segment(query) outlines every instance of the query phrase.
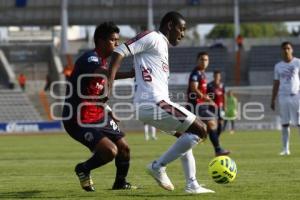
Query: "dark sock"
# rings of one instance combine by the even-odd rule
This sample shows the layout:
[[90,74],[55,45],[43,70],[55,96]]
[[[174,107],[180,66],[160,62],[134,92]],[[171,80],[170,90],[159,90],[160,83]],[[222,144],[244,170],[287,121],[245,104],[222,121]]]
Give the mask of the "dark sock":
[[221,150],[221,148],[219,142],[218,134],[217,130],[211,130],[209,134],[210,141],[211,141],[214,147],[216,153],[217,152]]
[[218,136],[220,136],[222,131],[222,123],[220,122],[218,122],[217,132]]
[[117,169],[116,171],[116,175],[115,182],[117,183],[121,183],[119,184],[125,183],[129,168],[130,164],[130,160],[128,158],[126,159],[122,158],[118,156],[115,159],[115,165]]
[[233,130],[235,130],[235,123],[233,119],[231,122],[231,125],[232,123],[231,128]]
[[103,161],[103,160],[100,155],[101,154],[97,152],[95,153],[94,153],[92,157],[86,161],[82,163],[81,164],[81,169],[85,172],[89,172],[94,169],[106,164],[108,162]]
[[223,131],[225,131],[226,130],[226,126],[228,121],[226,120],[225,119],[223,126]]

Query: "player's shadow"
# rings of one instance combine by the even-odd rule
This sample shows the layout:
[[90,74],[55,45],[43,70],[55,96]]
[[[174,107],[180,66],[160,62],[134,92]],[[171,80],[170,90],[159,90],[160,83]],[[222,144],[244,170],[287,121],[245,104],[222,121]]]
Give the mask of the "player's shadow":
[[15,199],[13,198],[18,199],[22,199],[31,198],[35,197],[43,191],[35,190],[27,190],[29,191],[24,191],[8,192],[1,192],[0,195],[0,199],[6,199],[10,198]]

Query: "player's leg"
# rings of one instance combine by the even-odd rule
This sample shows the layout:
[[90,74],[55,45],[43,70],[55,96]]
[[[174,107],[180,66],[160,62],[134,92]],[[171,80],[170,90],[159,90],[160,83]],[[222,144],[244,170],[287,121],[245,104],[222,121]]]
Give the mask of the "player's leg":
[[226,127],[228,122],[228,120],[224,120],[222,131],[226,131]]
[[231,127],[230,134],[234,134],[235,132],[235,121],[233,120],[229,121],[231,122]]
[[117,154],[118,150],[116,146],[111,140],[106,137],[102,137],[97,143],[95,147],[94,148],[92,156],[87,160],[84,162],[77,164],[75,168],[76,175],[77,175],[80,181],[80,183],[83,189],[87,191],[93,191],[95,190],[92,179],[91,178],[90,173],[92,170],[104,165],[113,160]]
[[226,155],[230,154],[230,151],[223,149],[220,144],[218,131],[217,126],[216,120],[209,120],[208,122],[207,120],[207,125],[209,134],[209,138],[211,142],[213,145],[215,151],[215,155],[218,156],[222,155]]
[[156,132],[156,128],[153,126],[151,126],[151,137],[153,140],[157,140]]
[[218,117],[217,121],[218,119],[218,124],[217,128],[218,136],[220,136],[223,130],[223,126],[224,120],[223,121],[224,112],[222,108],[218,108]]
[[78,124],[71,122],[64,122],[64,127],[71,137],[87,147],[88,147],[93,154],[89,159],[84,162],[77,164],[75,168],[75,172],[79,179],[82,188],[87,191],[94,191],[95,189],[90,174],[91,171],[113,160],[117,154],[118,150],[116,145],[104,134],[105,130],[104,128],[100,128],[84,127],[78,125]]
[[[201,119],[205,122],[207,126],[207,130],[209,137],[210,140],[213,145],[215,151],[215,155],[218,156],[222,155],[226,155],[230,154],[230,151],[223,149],[220,144],[219,139],[218,128],[217,121],[217,117],[218,113],[214,112],[215,113],[211,112],[213,110],[209,110],[207,106],[208,105],[199,105],[201,106],[197,107],[196,111]],[[217,109],[213,109],[216,111],[217,111]]]
[[115,143],[118,149],[118,153],[115,159],[116,173],[115,181],[113,185],[112,189],[116,190],[121,189],[134,189],[138,188],[136,186],[132,186],[131,184],[127,182],[126,178],[129,170],[130,164],[130,149],[127,142],[123,136],[122,138],[118,139]]
[[220,120],[219,118],[218,123],[217,130],[218,136],[220,136],[222,132],[222,128],[223,120]]
[[149,140],[149,125],[148,124],[144,124],[144,129],[145,139],[146,141]]
[[281,153],[280,151],[280,155],[288,155],[290,154],[289,145],[290,129],[289,124],[283,124],[282,127],[282,148],[283,146]]
[[281,132],[282,134],[282,150],[279,155],[288,155],[290,154],[289,147],[290,129],[290,128],[289,124],[294,112],[293,109],[296,109],[289,105],[291,104],[290,97],[279,97],[279,108],[281,120],[282,128]]
[[[181,135],[175,143],[170,147],[168,151],[164,153],[161,157],[148,166],[151,174],[158,182],[162,187],[168,190],[172,190],[174,189],[173,185],[170,181],[165,172],[165,167],[166,165],[179,157],[183,156],[183,160],[188,162],[183,165],[184,171],[188,173],[190,169],[195,169],[195,165],[194,158],[191,151],[188,152],[193,146],[197,144],[200,138],[205,139],[207,135],[206,134],[206,126],[201,120],[197,119],[195,115],[191,113],[182,107],[169,103],[172,105],[165,104],[162,110],[168,110],[168,112],[162,112],[160,117],[160,121],[151,121],[152,125],[156,126],[163,130],[168,131],[173,130],[182,131],[186,131],[187,133]],[[191,193],[201,193],[214,192],[204,188],[198,188]],[[192,176],[195,177],[195,173],[191,172],[188,176]],[[202,189],[201,191],[198,189]]]

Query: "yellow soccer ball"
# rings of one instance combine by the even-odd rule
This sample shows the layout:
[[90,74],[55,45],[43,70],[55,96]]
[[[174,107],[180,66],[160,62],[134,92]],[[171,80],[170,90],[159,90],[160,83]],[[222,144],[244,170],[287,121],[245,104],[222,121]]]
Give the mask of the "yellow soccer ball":
[[237,174],[237,168],[236,164],[234,160],[227,156],[218,156],[211,160],[211,161],[208,168],[209,174],[215,182],[221,184],[225,184],[233,181],[235,178]]

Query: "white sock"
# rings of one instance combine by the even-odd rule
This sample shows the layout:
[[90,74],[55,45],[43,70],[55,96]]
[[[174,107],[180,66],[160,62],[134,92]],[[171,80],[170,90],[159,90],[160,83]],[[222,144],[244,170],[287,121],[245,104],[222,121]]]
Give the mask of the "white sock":
[[283,150],[285,151],[289,151],[289,144],[290,128],[288,127],[282,127],[282,138]]
[[145,138],[147,141],[149,138],[148,131],[149,133],[149,125],[145,124],[144,126],[144,130]]
[[165,166],[171,162],[182,156],[184,154],[189,150],[193,148],[198,142],[200,138],[197,135],[193,134],[185,133],[177,139],[177,141],[159,158],[154,166],[154,167],[158,167]]
[[181,156],[181,161],[183,169],[185,175],[186,183],[187,184],[196,180],[196,165],[195,160],[192,149],[189,149],[185,154]]
[[152,134],[152,138],[155,138],[156,136],[156,128],[153,126],[151,126]]

